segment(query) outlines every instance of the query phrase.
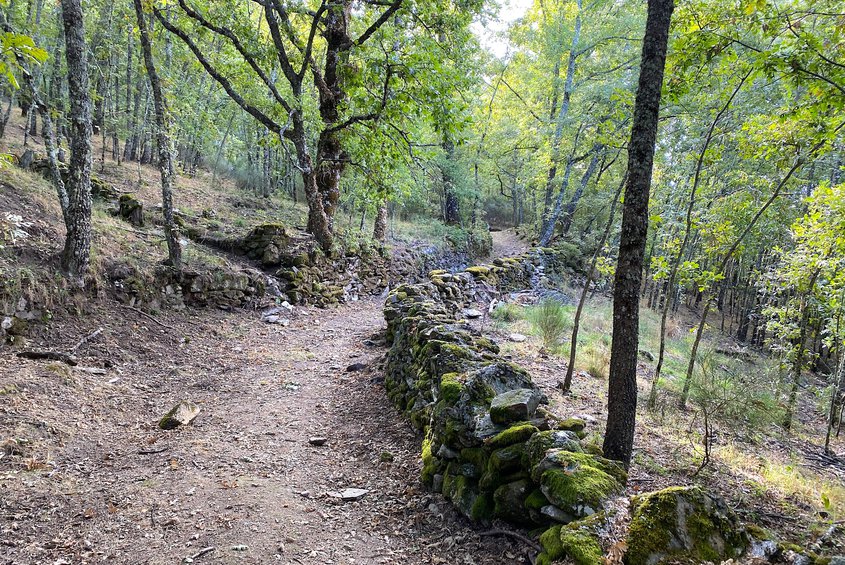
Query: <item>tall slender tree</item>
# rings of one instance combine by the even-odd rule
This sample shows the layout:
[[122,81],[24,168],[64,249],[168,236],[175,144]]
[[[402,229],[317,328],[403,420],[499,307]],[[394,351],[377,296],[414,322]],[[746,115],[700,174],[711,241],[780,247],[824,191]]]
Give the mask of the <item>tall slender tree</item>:
[[139,30],[145,66],[153,94],[157,131],[158,164],[161,178],[162,209],[164,218],[164,232],[168,250],[168,261],[176,269],[181,268],[181,251],[177,226],[174,220],[172,191],[174,174],[173,161],[173,145],[170,133],[170,118],[160,79],[154,62],[148,28],[141,0],[134,0],[134,4]]
[[91,222],[92,200],[91,196],[92,138],[92,114],[88,75],[87,56],[83,13],[80,0],[62,0],[62,17],[65,33],[66,55],[68,74],[68,92],[70,100],[69,126],[71,152],[67,180],[65,184],[68,201],[66,220],[67,231],[61,264],[64,273],[77,287],[84,287],[84,278],[89,268],[91,237]]
[[613,322],[608,399],[608,416],[603,448],[607,457],[631,464],[636,417],[637,393],[636,377],[639,334],[639,298],[648,226],[648,207],[662,88],[671,16],[674,9],[674,0],[649,0],[640,71],[629,150],[629,158],[618,259],[614,284]]

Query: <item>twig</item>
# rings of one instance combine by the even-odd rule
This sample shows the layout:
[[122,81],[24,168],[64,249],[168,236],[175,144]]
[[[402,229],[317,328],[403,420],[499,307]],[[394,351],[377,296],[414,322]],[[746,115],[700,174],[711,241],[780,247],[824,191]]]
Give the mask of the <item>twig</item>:
[[102,326],[90,334],[82,338],[74,347],[70,349],[70,353],[74,353],[81,347],[102,333],[103,329]]
[[538,551],[542,551],[541,546],[532,540],[519,533],[507,530],[498,529],[495,529],[482,532],[479,532],[479,536],[510,536],[527,544]]
[[153,316],[137,308],[131,306],[125,305],[120,305],[127,309],[135,312],[152,321],[158,325],[167,329],[174,330],[175,332],[175,328],[162,322]]
[[137,452],[137,453],[141,455],[154,454],[161,453],[166,451],[170,448],[166,446],[164,447],[148,449],[142,449]]
[[215,551],[215,546],[210,546],[202,549],[188,558],[187,562],[191,562],[196,559],[202,556],[211,552]]
[[42,360],[50,360],[59,361],[71,366],[76,366],[78,363],[77,359],[72,355],[66,353],[54,351],[40,351],[26,350],[18,353],[17,356],[25,359]]

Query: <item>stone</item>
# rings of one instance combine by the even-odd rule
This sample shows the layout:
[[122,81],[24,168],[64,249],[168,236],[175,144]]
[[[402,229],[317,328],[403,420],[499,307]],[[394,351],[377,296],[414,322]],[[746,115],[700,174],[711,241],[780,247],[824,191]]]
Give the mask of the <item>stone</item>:
[[523,479],[502,485],[496,489],[493,495],[495,516],[515,523],[526,523],[530,521],[529,515],[525,505],[525,501],[532,489],[530,481]]
[[360,362],[356,362],[356,363],[351,364],[346,368],[346,372],[355,372],[364,370],[368,366],[365,364]]
[[551,430],[539,432],[533,435],[526,443],[526,455],[528,466],[532,468],[543,460],[548,450],[553,449],[561,449],[573,452],[582,452],[583,450],[578,438],[574,432],[562,430]]
[[566,524],[571,522],[575,519],[573,516],[565,512],[556,506],[550,504],[540,507],[540,514],[547,517],[556,522]]
[[3,334],[7,334],[13,336],[22,336],[26,335],[28,323],[20,317],[14,316],[5,316],[0,323],[0,330]]
[[482,316],[482,312],[477,309],[471,308],[469,308],[464,310],[464,316],[469,319],[476,319],[481,317]]
[[601,510],[608,499],[622,491],[626,474],[623,468],[617,463],[584,453],[576,453],[558,449],[550,449],[543,460],[531,470],[532,479],[540,483],[540,489],[550,502],[565,512],[577,518],[591,515]]
[[125,220],[134,226],[139,227],[143,227],[144,225],[143,204],[135,197],[129,194],[122,194],[118,200],[118,215]]
[[513,342],[520,343],[524,342],[528,339],[527,338],[524,334],[518,333],[511,333],[509,336],[509,340]]
[[174,405],[161,419],[158,424],[161,429],[167,430],[171,430],[183,425],[191,423],[200,413],[200,408],[193,402],[187,400],[183,400]]
[[493,398],[490,408],[490,418],[495,424],[506,425],[510,423],[528,420],[533,417],[541,398],[540,394],[534,389],[522,388],[504,392]]
[[671,487],[666,489],[634,497],[631,503],[631,523],[626,540],[628,545],[625,562],[629,565],[655,565],[673,562],[677,559],[693,562],[721,562],[741,556],[749,546],[749,536],[732,510],[721,500],[710,495],[699,487]]
[[346,502],[359,500],[369,493],[370,491],[366,489],[356,488],[348,488],[340,493],[340,498]]
[[309,438],[308,443],[313,446],[322,446],[326,444],[327,440],[327,438],[322,436],[314,436]]

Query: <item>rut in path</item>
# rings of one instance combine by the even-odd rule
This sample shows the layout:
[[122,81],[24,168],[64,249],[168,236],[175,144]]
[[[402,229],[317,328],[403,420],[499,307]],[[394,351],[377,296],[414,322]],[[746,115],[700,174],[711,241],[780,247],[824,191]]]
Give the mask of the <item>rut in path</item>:
[[[105,376],[77,371],[62,376],[38,362],[22,362],[0,353],[0,370],[5,376],[15,362],[14,380],[28,391],[27,401],[2,407],[3,435],[22,435],[37,421],[46,429],[33,454],[50,452],[47,466],[22,473],[8,458],[0,461],[2,561],[21,563],[78,563],[108,560],[117,563],[178,563],[210,546],[216,549],[195,558],[195,563],[528,563],[527,551],[507,538],[481,536],[439,496],[424,491],[419,482],[420,440],[385,397],[380,364],[385,348],[372,342],[383,327],[380,301],[366,301],[328,310],[301,308],[288,329],[261,323],[253,313],[202,312],[194,323],[176,314],[162,315],[175,333],[139,317],[128,322],[105,310],[77,321],[86,327],[68,328],[45,339],[69,341],[98,324],[104,326],[103,340],[81,354],[116,360]],[[193,424],[170,432],[158,430],[154,422],[171,404],[184,397],[198,403],[203,411]],[[359,502],[342,502],[331,494],[350,487],[370,490]],[[319,434],[329,439],[322,448],[309,445],[308,438]],[[346,371],[353,362],[365,364],[364,370]]]

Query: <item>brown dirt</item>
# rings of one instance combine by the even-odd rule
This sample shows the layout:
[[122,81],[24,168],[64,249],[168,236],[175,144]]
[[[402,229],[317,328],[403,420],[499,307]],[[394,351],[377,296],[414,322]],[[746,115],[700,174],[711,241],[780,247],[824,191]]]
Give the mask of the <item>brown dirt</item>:
[[[60,320],[31,345],[67,351],[83,336],[102,326],[102,334],[80,349],[80,367],[17,359],[8,348],[0,352],[0,438],[12,440],[0,461],[0,563],[177,563],[212,545],[215,550],[195,559],[197,563],[528,563],[528,550],[509,538],[483,536],[440,497],[423,491],[419,484],[419,439],[386,399],[379,375],[383,347],[364,344],[383,328],[380,302],[364,302],[331,310],[298,309],[289,328],[262,324],[255,313],[191,312],[158,315],[173,331],[111,303],[96,306],[83,317]],[[180,398],[195,401],[203,410],[194,423],[172,431],[159,430],[156,421]],[[370,490],[361,501],[343,503],[331,494],[351,486]],[[317,434],[329,438],[324,447],[312,447],[307,440]],[[346,372],[351,363],[365,363],[365,370]]]
[[499,231],[492,231],[491,235],[493,242],[492,257],[505,257],[514,256],[524,252],[530,248],[530,244],[518,236],[512,228]]

